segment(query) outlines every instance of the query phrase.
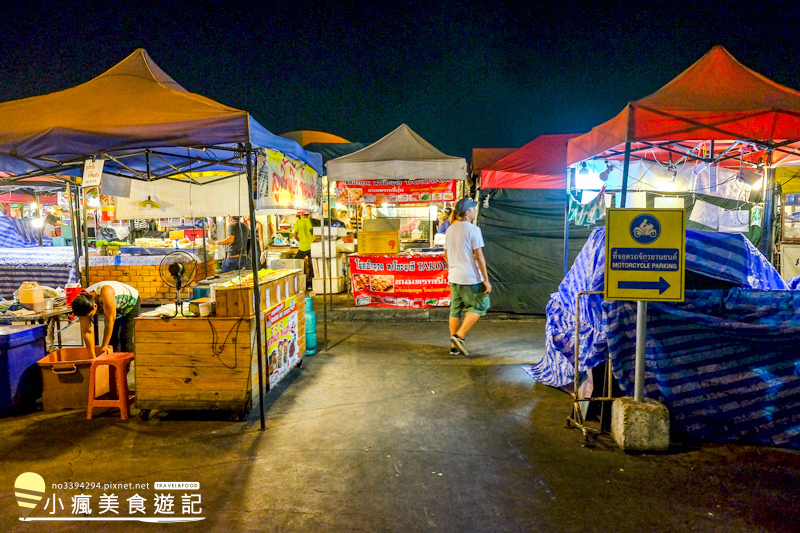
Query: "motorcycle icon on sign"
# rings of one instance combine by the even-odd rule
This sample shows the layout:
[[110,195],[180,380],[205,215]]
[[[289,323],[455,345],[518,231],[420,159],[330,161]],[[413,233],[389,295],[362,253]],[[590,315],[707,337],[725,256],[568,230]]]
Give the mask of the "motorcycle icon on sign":
[[634,218],[630,225],[630,233],[632,237],[637,243],[644,244],[650,244],[657,240],[661,232],[661,225],[657,218],[650,214],[641,214]]

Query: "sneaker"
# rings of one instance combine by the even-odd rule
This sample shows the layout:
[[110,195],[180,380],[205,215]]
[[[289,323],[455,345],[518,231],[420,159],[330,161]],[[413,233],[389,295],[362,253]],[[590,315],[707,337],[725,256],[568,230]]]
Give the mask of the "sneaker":
[[457,356],[461,354],[461,353],[458,348],[454,347],[451,347],[450,352],[449,351],[450,356]]
[[466,356],[470,354],[469,353],[465,345],[464,339],[456,335],[452,335],[451,340],[455,346],[462,353]]

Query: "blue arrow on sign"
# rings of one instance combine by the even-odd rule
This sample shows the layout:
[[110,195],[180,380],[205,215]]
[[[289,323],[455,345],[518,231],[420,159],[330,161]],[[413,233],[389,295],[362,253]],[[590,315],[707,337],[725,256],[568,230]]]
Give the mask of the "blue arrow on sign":
[[618,289],[639,289],[646,290],[659,289],[659,294],[663,294],[670,286],[668,282],[662,277],[660,277],[658,282],[636,281],[618,281]]

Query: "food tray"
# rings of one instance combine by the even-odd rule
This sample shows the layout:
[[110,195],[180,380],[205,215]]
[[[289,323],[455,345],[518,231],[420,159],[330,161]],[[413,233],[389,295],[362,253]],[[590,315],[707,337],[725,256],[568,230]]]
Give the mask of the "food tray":
[[151,248],[127,246],[121,248],[120,253],[134,255],[166,255],[173,252],[182,251],[192,254],[201,254],[203,250],[202,248],[162,248],[161,247],[155,248]]

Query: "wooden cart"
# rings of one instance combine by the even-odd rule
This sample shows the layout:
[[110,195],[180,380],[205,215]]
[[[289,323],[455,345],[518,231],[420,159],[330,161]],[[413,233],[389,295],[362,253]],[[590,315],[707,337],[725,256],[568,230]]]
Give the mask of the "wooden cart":
[[[305,293],[289,290],[290,295],[286,297],[287,282],[295,287],[295,280],[280,280],[282,299],[276,303],[276,291],[261,301],[273,303],[268,309],[265,304],[259,319],[253,313],[240,316],[179,317],[167,319],[158,317],[139,317],[135,319],[135,379],[136,405],[143,419],[148,418],[150,410],[183,410],[212,409],[237,411],[242,419],[259,401],[256,327],[261,327],[263,354],[264,384],[273,387],[295,366],[300,366],[305,352]],[[217,291],[218,309],[240,309],[243,302],[252,301],[252,288],[239,288],[229,291]],[[227,297],[236,298],[238,302],[229,302]],[[263,291],[271,290],[262,286]]]

